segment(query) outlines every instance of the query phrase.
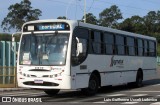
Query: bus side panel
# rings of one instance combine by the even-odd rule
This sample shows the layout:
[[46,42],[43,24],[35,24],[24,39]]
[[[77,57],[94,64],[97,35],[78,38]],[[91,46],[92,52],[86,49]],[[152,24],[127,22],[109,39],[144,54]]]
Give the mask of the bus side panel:
[[142,71],[143,69],[143,80],[147,80],[156,78],[157,76],[157,65],[156,67],[157,64],[156,57],[145,57],[143,61],[144,61]]
[[89,78],[89,74],[80,74],[76,75],[76,87],[79,88],[84,88],[88,87]]
[[[83,63],[75,67],[71,67],[71,72],[76,75],[76,85],[77,88],[84,88],[88,86],[90,75],[87,74],[91,74],[94,70],[96,70],[100,73],[101,79],[101,86],[114,85],[126,84],[131,82],[135,82],[136,80],[137,73],[139,69],[142,69],[143,73],[144,80],[152,79],[154,76],[155,78],[156,70],[152,70],[152,69],[156,69],[156,62],[154,57],[141,57],[129,56],[105,55],[95,55],[89,54],[86,59]],[[80,67],[82,65],[86,65],[87,67],[86,69],[82,69],[81,71]],[[124,62],[120,63],[120,61],[121,60]],[[75,74],[79,74],[77,75]]]
[[74,74],[74,79],[75,83],[74,81],[75,86],[71,88],[79,89],[80,88],[84,88],[88,87],[88,84],[90,75],[87,71],[86,73],[86,70],[83,69],[83,70],[80,69],[80,65],[76,66],[71,66],[71,75],[73,76]]
[[130,71],[128,72],[122,72],[121,76],[122,78],[122,82],[123,80],[122,84],[125,84],[131,82],[135,82],[136,81],[136,77],[137,71]]
[[[113,85],[117,85],[122,83],[121,74],[120,72],[112,73],[114,72],[110,73],[104,73],[106,74],[102,73],[104,74],[101,73],[101,86]],[[113,77],[114,77],[114,78],[113,79]]]

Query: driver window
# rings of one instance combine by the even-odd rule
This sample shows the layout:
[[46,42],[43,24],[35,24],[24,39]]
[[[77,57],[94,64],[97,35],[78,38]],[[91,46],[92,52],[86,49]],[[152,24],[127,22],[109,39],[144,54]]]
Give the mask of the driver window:
[[[79,28],[75,30],[74,33],[72,43],[72,65],[77,65],[83,62],[86,58],[87,54],[88,40],[88,30],[86,29]],[[82,44],[82,49],[83,47],[82,51],[83,52],[78,54],[77,46],[79,42],[80,43]]]

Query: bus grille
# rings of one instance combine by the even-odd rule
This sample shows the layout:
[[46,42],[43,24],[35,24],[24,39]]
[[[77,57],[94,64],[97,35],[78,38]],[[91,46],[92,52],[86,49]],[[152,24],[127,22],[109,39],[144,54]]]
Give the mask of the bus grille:
[[29,82],[24,82],[22,83],[26,85],[39,86],[59,86],[59,84],[50,82],[43,82],[42,84],[40,83],[35,83],[32,81],[27,81]]
[[32,69],[28,71],[43,71],[50,72],[50,70],[42,69]]

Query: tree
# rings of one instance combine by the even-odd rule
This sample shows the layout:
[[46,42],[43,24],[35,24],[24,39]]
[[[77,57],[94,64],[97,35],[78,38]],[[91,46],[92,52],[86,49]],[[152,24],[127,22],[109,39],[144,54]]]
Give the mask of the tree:
[[[86,13],[86,23],[88,23],[96,25],[98,24],[98,20],[96,19],[96,15],[95,17],[92,13],[88,13],[87,15]],[[84,20],[84,16],[83,16],[81,21],[83,22]]]
[[137,33],[142,34],[146,34],[146,28],[145,30],[146,26],[144,24],[144,19],[142,17],[138,16],[134,15],[136,16],[133,16],[130,18],[125,19],[121,24],[120,22],[119,29],[120,29],[125,31]]
[[12,5],[8,8],[9,12],[2,22],[1,27],[2,27],[4,31],[8,31],[6,30],[10,31],[10,29],[17,29],[15,30],[19,31],[21,30],[21,26],[24,25],[22,24],[28,21],[34,20],[38,20],[41,15],[42,12],[38,9],[33,9],[31,6],[31,2],[28,0],[24,0],[19,3],[15,3],[17,4]]
[[157,21],[156,22],[157,16],[156,14],[158,14],[154,11],[150,11],[145,17],[144,15],[144,20],[146,27],[147,25],[146,29],[148,33],[149,34],[154,33],[156,31],[155,28],[156,30],[155,25]]
[[156,32],[159,33],[160,33],[160,11],[157,11],[156,16],[156,20],[155,24]]
[[117,9],[119,8],[115,5],[114,5],[109,8],[107,8],[104,10],[99,14],[100,20],[100,24],[101,26],[105,26],[114,28],[117,27],[118,23],[117,20],[118,22],[118,20],[123,18],[122,15],[121,11],[119,10],[121,9]]
[[130,18],[125,19],[121,24],[120,22],[118,29],[130,32],[134,32],[133,26]]
[[56,19],[66,19],[66,17],[64,16],[60,16]]

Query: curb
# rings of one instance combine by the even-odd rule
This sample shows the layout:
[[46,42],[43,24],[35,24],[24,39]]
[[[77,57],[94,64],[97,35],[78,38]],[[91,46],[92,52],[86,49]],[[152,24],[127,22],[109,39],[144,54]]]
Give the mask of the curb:
[[30,88],[0,88],[0,92],[2,92],[6,91],[4,92],[9,91],[19,91],[26,90],[30,90]]

